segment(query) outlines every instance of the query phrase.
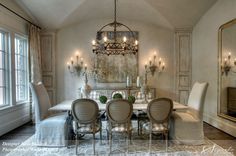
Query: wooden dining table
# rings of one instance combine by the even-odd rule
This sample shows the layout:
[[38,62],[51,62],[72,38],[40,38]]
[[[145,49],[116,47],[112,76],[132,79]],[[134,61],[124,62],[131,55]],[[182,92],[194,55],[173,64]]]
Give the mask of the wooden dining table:
[[[49,107],[49,111],[70,111],[71,109],[72,102],[75,100],[65,100],[50,108]],[[137,101],[137,102],[133,104],[133,110],[141,110],[146,111],[147,109],[148,103],[143,102],[141,101]],[[176,111],[181,110],[185,110],[189,107],[188,106],[181,104],[175,101],[173,101],[173,110]],[[98,104],[99,110],[103,111],[106,110],[106,104],[102,104],[100,101],[96,100],[95,100]]]

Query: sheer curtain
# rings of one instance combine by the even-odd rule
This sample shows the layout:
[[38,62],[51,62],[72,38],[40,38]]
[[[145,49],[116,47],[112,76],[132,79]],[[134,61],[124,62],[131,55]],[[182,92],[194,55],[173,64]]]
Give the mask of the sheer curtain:
[[[40,29],[33,25],[30,25],[29,28],[29,52],[30,70],[30,80],[31,82],[36,84],[41,81],[42,81],[41,66],[41,59],[40,42]],[[34,121],[35,116],[34,113],[34,104],[32,100],[31,111],[31,116],[33,123]]]

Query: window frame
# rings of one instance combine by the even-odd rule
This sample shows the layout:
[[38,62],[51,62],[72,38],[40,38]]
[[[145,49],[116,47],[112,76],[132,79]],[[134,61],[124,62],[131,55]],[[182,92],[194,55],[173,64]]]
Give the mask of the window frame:
[[[14,54],[13,52],[14,58],[13,57],[14,65],[14,83],[13,81],[14,87],[14,100],[16,105],[21,104],[22,104],[26,103],[30,101],[29,90],[29,58],[28,60],[29,52],[29,47],[28,49],[29,44],[28,40],[28,36],[23,34],[18,33],[14,33],[14,39],[13,37],[14,43],[11,45],[14,46]],[[16,61],[16,54],[17,56],[16,51],[15,42],[16,38],[24,39],[26,43],[26,45],[24,45],[25,51],[26,49],[26,53],[25,56],[22,57],[25,57],[25,71],[26,75],[25,82],[26,99],[25,100],[17,101],[17,95],[16,95],[17,93],[16,88],[17,90],[16,76],[17,78],[16,73],[16,64],[15,59]]]
[[[24,33],[10,27],[6,27],[5,25],[0,24],[0,31],[1,31],[7,34],[7,38],[8,54],[8,74],[7,78],[8,84],[7,84],[9,88],[6,96],[7,96],[8,100],[7,104],[1,105],[0,106],[0,112],[9,110],[14,109],[22,105],[29,104],[30,102],[30,96],[29,85],[30,75],[29,71],[30,71],[29,52],[29,36]],[[15,36],[18,36],[23,38],[26,39],[26,51],[27,55],[26,64],[27,76],[26,85],[27,85],[26,89],[27,99],[24,101],[17,102],[16,99],[16,84],[15,65]]]
[[[11,35],[10,31],[7,30],[1,27],[0,28],[0,32],[4,34],[4,50],[2,51],[5,51],[3,62],[3,67],[0,69],[4,71],[3,76],[5,89],[3,97],[4,98],[6,99],[2,100],[6,103],[1,105],[0,104],[0,109],[11,106],[12,98],[11,93],[12,95],[11,89],[12,91],[11,80],[11,64],[10,66],[11,58],[11,40],[10,42]],[[2,88],[4,88],[3,86]],[[9,56],[6,56],[7,55]]]

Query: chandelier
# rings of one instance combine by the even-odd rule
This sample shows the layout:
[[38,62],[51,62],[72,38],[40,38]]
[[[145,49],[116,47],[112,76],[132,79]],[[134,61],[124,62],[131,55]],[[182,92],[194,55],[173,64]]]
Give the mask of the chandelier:
[[[123,55],[123,56],[127,54],[137,54],[138,50],[138,40],[136,39],[135,38],[134,32],[127,26],[119,22],[117,22],[116,17],[116,4],[117,0],[114,0],[114,22],[104,25],[97,33],[97,35],[96,40],[94,40],[92,41],[93,53],[97,54],[110,55]],[[125,27],[124,28],[128,29],[129,35],[130,36],[123,36],[123,38],[121,40],[119,37],[119,31],[116,30],[121,27]],[[99,38],[104,31],[103,30],[108,27],[114,28],[113,29],[113,30],[109,36],[104,36],[102,37],[104,38],[100,39]]]

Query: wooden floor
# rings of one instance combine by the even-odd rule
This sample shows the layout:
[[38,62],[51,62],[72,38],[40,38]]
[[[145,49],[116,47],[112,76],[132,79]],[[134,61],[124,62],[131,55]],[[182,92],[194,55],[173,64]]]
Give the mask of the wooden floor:
[[[13,144],[12,144],[12,148],[14,148],[19,144],[22,142],[23,142],[33,135],[35,131],[34,125],[30,123],[28,123],[24,125],[4,135],[0,137],[0,156],[5,156],[8,152],[3,150],[6,143],[10,144],[11,143],[15,143]],[[206,137],[222,147],[226,149],[228,149],[236,155],[236,138],[225,133],[220,130],[217,129],[206,123],[204,123],[204,133]]]

